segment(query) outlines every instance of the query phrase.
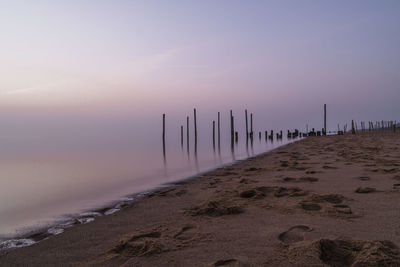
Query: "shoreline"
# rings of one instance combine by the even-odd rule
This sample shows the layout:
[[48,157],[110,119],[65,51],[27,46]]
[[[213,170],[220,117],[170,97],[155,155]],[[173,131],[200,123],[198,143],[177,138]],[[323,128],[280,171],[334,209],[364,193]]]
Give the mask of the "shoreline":
[[300,141],[306,138],[296,138],[285,144],[255,155],[250,156],[244,159],[237,160],[213,167],[187,177],[179,178],[175,181],[165,183],[144,191],[132,194],[125,195],[118,199],[97,207],[81,211],[77,214],[65,214],[51,222],[29,227],[20,234],[9,235],[13,237],[5,237],[0,243],[0,255],[5,252],[11,250],[18,249],[32,245],[47,239],[49,237],[61,234],[67,229],[78,225],[93,222],[96,218],[113,214],[128,206],[133,205],[138,201],[145,197],[154,193],[160,190],[164,190],[173,189],[179,187],[181,183],[185,183],[193,179],[199,179],[208,173],[214,171],[238,164],[244,161],[264,155],[273,152],[278,149]]
[[119,265],[136,266],[186,266],[190,265],[203,266],[296,266],[314,265],[325,266],[364,264],[371,266],[385,265],[400,266],[400,236],[398,232],[400,189],[400,133],[383,132],[382,134],[362,133],[355,135],[312,137],[280,147],[262,154],[181,181],[154,191],[113,214],[100,217],[93,222],[66,229],[64,233],[49,238],[31,246],[7,251],[0,255],[0,266],[15,265],[48,266],[54,265],[109,266]]

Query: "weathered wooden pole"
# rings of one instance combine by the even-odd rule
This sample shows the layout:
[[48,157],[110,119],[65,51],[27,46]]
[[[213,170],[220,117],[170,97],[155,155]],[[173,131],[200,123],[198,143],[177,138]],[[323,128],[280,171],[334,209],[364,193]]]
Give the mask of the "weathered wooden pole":
[[234,132],[233,117],[233,113],[231,109],[230,111],[230,122],[231,138],[231,142],[232,146],[234,142]]
[[183,149],[183,125],[181,125],[181,146]]
[[165,142],[165,114],[163,114],[163,128],[162,137],[164,144]]
[[187,116],[186,124],[187,134],[187,151],[189,151],[189,116]]
[[245,109],[245,116],[246,130],[246,139],[248,139],[248,134],[249,136],[248,129],[248,118],[247,109]]
[[213,121],[212,125],[213,123],[213,148],[215,151],[215,121]]
[[196,108],[194,108],[194,129],[195,139],[195,143],[197,143],[197,121],[196,112]]
[[231,127],[231,144],[233,147],[234,141],[234,121],[233,123],[234,118],[233,120],[232,109],[231,112],[230,119],[231,125],[230,123]]
[[253,113],[251,113],[250,116],[250,136],[252,140],[253,138]]
[[165,161],[165,153],[166,155],[165,150],[165,114],[163,114],[163,130],[162,134],[163,148],[163,155]]
[[355,129],[354,120],[352,120],[352,134],[355,134]]
[[238,143],[238,133],[236,130],[235,135],[235,142]]
[[218,112],[217,125],[218,123],[218,146],[220,149],[220,112]]
[[324,104],[324,134],[325,136],[327,132],[326,123],[326,104]]

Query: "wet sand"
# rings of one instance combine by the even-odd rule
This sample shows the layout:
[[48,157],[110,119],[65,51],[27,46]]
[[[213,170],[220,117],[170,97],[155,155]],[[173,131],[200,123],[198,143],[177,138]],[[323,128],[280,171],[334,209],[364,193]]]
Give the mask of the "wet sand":
[[28,247],[0,252],[0,266],[56,266],[60,265],[139,266],[383,266],[400,266],[400,138],[400,134],[387,131],[338,136],[310,137],[268,153],[208,173],[155,192],[111,215],[100,217],[92,222],[75,226],[58,235],[54,236]]

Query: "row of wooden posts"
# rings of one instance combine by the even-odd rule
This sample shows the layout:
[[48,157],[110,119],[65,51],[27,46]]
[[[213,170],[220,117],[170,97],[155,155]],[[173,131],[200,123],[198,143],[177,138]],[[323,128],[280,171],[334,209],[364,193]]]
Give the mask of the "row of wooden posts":
[[[217,114],[217,124],[214,119],[212,122],[212,138],[213,148],[215,149],[217,143],[219,149],[220,147],[220,111]],[[253,123],[253,113],[250,113],[250,132],[249,127],[248,112],[245,108],[245,116],[246,138],[246,144],[250,140],[252,143],[254,138]],[[235,131],[235,122],[232,109],[230,112],[230,125],[231,145],[233,148],[235,141],[237,144],[239,135],[237,131]],[[293,138],[310,135],[317,135],[314,130],[307,134],[301,133],[297,129],[293,132],[288,131],[287,138]],[[193,110],[194,128],[194,132],[195,154],[197,151],[197,114],[196,109]],[[186,118],[186,136],[187,150],[189,151],[190,146],[189,145],[189,115]],[[163,132],[162,136],[163,144],[163,152],[165,157],[165,121],[166,117],[163,113]],[[180,129],[181,146],[184,147],[184,126],[181,124]],[[269,136],[267,131],[265,131],[265,139],[274,140],[274,132],[275,131],[271,130]],[[283,132],[281,131],[276,134],[276,139],[283,139]],[[263,133],[259,132],[259,138],[261,141],[262,134]],[[217,136],[217,142],[215,141]]]
[[[312,131],[308,131],[308,125],[306,125],[306,133],[303,133],[296,129],[293,133],[288,130],[287,134],[287,138],[293,138],[311,136],[319,136],[327,134],[326,126],[327,124],[327,107],[324,103],[324,126],[322,131],[316,131],[312,127]],[[397,122],[395,121],[375,121],[377,122],[368,121],[368,131],[391,128],[395,133]],[[216,144],[216,135],[218,147],[220,150],[220,111],[217,114],[217,124],[213,119],[212,124],[212,140],[214,151]],[[253,113],[250,113],[250,132],[248,126],[248,113],[246,108],[245,110],[245,118],[246,140],[247,144],[249,140],[253,142],[254,133],[253,130]],[[233,148],[235,142],[238,143],[238,133],[235,129],[235,123],[232,109],[230,111],[230,124],[231,146]],[[196,109],[193,110],[194,128],[194,133],[195,153],[197,153],[197,116]],[[187,151],[189,151],[189,115],[186,118],[186,129]],[[163,132],[162,136],[163,144],[163,153],[165,157],[165,114],[163,114]],[[358,130],[358,126],[356,121],[352,120],[351,125],[351,131],[354,135]],[[184,147],[184,126],[181,124],[180,132],[181,142],[181,146]],[[269,136],[267,131],[265,131],[265,139],[273,140],[274,136],[274,132],[272,129]],[[347,123],[341,131],[338,123],[338,129],[337,134],[342,135],[347,132]],[[363,120],[360,124],[362,131],[366,131],[366,125]],[[282,139],[283,133],[281,131],[275,135],[277,139]],[[262,132],[258,132],[260,141],[262,137]]]
[[[383,121],[379,121],[371,122],[373,121],[368,121],[368,131],[381,130],[385,130],[389,129],[393,131],[394,132],[396,132],[397,122],[398,121],[387,121],[381,120]],[[358,127],[358,123],[353,120],[352,119],[351,130],[352,134],[354,134],[359,130]],[[361,131],[367,131],[366,122],[362,121],[360,123]],[[345,125],[344,130],[345,133],[347,129],[347,125]],[[339,130],[339,125],[338,128]]]

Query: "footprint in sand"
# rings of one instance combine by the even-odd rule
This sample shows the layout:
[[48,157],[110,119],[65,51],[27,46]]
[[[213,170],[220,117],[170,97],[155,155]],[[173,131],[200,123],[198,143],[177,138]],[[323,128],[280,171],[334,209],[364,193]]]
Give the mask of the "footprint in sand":
[[320,252],[319,258],[326,264],[330,266],[400,266],[400,252],[397,246],[393,243],[389,241],[366,241],[350,240],[338,239],[334,240],[326,239],[321,239],[317,247],[319,248]]
[[326,169],[339,169],[337,167],[325,165],[321,168]]
[[278,239],[284,243],[289,244],[290,244],[305,240],[304,239],[305,233],[314,230],[310,227],[305,225],[297,225],[290,228],[290,229],[280,234],[279,233]]
[[356,189],[355,192],[358,193],[362,194],[371,193],[377,192],[376,188],[368,187],[360,187]]
[[317,211],[321,210],[321,206],[319,204],[310,202],[302,202],[301,205],[302,209],[310,211]]
[[304,177],[296,178],[290,177],[286,177],[281,181],[286,182],[315,182],[319,181],[319,179],[314,177]]
[[164,249],[163,245],[157,240],[162,236],[160,232],[154,231],[156,232],[151,232],[132,236],[129,240],[120,242],[120,243],[110,251],[110,254],[116,254],[128,257],[143,256],[162,253]]
[[178,233],[174,235],[175,240],[176,239],[183,240],[188,240],[193,238],[195,234],[194,231],[196,227],[193,225],[185,225]]
[[346,214],[352,214],[352,210],[351,209],[348,205],[339,204],[332,206],[334,207],[336,212]]
[[400,184],[393,184],[393,189],[399,190],[400,188]]
[[217,267],[218,266],[243,266],[238,260],[234,259],[226,259],[224,260],[219,260],[212,265],[213,266]]
[[392,179],[396,180],[400,180],[400,175],[395,175]]
[[370,177],[366,176],[361,176],[357,178],[360,180],[365,181],[370,180]]
[[227,215],[235,215],[240,214],[244,212],[244,209],[240,206],[238,206],[232,203],[225,203],[221,201],[211,201],[207,202],[202,204],[202,205],[192,208],[187,212],[193,216],[202,216],[217,217]]

